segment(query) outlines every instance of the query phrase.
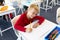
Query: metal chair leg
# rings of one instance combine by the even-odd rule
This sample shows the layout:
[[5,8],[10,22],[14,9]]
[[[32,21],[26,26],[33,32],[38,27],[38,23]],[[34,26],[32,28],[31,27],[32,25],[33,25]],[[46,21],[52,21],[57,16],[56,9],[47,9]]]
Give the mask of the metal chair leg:
[[18,14],[19,14],[20,9],[19,7]]
[[23,14],[23,11],[26,11],[22,8],[19,8],[18,13],[19,14],[20,9]]
[[17,40],[22,40],[22,36],[21,38],[17,38]]
[[0,33],[2,37],[3,35],[0,27]]

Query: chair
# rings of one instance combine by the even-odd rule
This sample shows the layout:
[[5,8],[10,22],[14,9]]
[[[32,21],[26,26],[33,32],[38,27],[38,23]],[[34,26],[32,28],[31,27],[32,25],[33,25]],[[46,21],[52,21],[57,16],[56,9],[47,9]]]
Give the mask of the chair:
[[17,40],[22,40],[22,36],[20,34],[19,36],[19,31],[14,28],[14,26],[17,21],[21,15],[16,15],[18,16],[14,17],[11,21],[13,28],[13,29],[15,33],[18,38]]
[[24,10],[25,11],[22,4],[17,1],[13,1],[15,2],[12,2],[13,6],[20,9],[18,11],[17,13],[18,15],[21,9],[22,14]]
[[43,0],[43,3],[41,7],[40,8],[45,10],[47,12],[48,9],[52,9],[53,6],[49,4],[51,3],[49,1],[51,0]]
[[16,22],[20,16],[21,15],[19,15],[15,17],[11,20],[12,26],[13,24],[13,29],[17,37],[18,37],[19,33],[18,35],[18,31],[14,28],[14,26]]
[[60,6],[57,10],[56,18],[56,22],[60,25]]
[[60,0],[54,0],[54,5],[60,5]]

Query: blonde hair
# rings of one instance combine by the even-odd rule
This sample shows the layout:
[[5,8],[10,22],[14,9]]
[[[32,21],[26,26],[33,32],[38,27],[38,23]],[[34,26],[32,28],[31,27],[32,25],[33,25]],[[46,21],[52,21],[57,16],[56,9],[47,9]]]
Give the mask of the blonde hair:
[[31,4],[28,9],[34,8],[35,10],[39,12],[39,8],[38,5],[34,4]]

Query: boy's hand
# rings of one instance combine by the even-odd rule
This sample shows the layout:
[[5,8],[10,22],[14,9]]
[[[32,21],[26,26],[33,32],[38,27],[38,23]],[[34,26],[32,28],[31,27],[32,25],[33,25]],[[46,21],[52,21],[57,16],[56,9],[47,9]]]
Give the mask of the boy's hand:
[[32,32],[32,28],[28,28],[27,27],[26,32]]
[[35,23],[33,26],[33,28],[37,28],[39,25],[39,23]]

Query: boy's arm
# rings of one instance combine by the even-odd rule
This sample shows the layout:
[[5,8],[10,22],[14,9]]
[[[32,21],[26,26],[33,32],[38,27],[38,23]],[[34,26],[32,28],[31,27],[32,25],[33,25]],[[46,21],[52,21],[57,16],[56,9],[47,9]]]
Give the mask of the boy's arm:
[[32,26],[34,27],[32,28],[35,28],[39,26],[39,25],[43,23],[44,19],[44,18],[40,16],[37,16],[32,19],[34,20],[40,20]]
[[41,16],[37,16],[33,18],[36,20],[39,20],[38,23],[41,24],[44,22],[45,18]]
[[15,26],[15,30],[16,29],[20,31],[21,31],[25,32],[26,28],[22,27],[24,26],[18,25],[15,24],[14,28]]
[[23,16],[25,15],[20,16],[20,17],[17,21],[14,26],[15,29],[25,32],[26,28],[24,28],[23,24],[24,26],[23,20]]

